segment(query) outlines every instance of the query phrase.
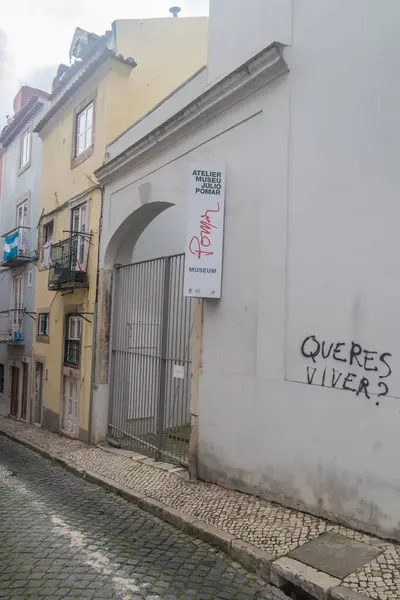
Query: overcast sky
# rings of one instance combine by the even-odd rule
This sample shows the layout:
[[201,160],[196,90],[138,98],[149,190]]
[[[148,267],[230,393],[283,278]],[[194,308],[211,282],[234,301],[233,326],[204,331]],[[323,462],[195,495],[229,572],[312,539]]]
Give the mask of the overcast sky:
[[100,34],[110,27],[113,20],[120,18],[143,18],[169,16],[168,8],[178,4],[182,9],[181,16],[208,15],[209,0],[131,0],[0,0],[0,128],[5,124],[5,114],[12,114],[12,101],[20,86],[26,84],[42,88],[48,91],[52,78],[59,63],[64,62],[68,64],[68,52],[72,37],[76,26]]

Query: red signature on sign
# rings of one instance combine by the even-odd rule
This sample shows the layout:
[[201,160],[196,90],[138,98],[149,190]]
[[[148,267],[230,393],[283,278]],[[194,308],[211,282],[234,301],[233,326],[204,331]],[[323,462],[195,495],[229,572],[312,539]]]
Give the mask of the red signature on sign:
[[217,201],[217,209],[208,209],[200,218],[200,234],[191,238],[189,245],[189,251],[199,259],[203,256],[210,256],[215,253],[204,249],[207,248],[211,245],[212,230],[218,227],[212,223],[209,213],[216,213],[220,212],[220,205]]

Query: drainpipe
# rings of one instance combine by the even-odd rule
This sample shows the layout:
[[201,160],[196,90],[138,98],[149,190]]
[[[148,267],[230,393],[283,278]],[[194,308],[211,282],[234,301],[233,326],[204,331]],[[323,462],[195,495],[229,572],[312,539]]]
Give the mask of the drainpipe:
[[99,225],[98,240],[97,270],[96,283],[96,293],[93,312],[92,346],[92,355],[91,368],[90,387],[89,408],[88,431],[88,442],[92,444],[93,414],[93,403],[95,379],[96,359],[97,329],[98,306],[99,284],[99,270],[100,250],[100,246],[102,226],[103,212],[104,190],[104,186],[100,185],[101,199],[101,209]]
[[[92,344],[92,354],[91,369],[90,386],[89,409],[88,432],[88,442],[91,443],[92,441],[92,432],[93,410],[94,382],[95,384],[95,370],[96,362],[95,357],[96,353],[97,331],[97,317],[98,307],[97,298],[94,304],[93,317]],[[96,294],[97,297],[97,291]]]
[[192,480],[198,479],[198,424],[199,402],[199,390],[200,376],[202,357],[203,323],[203,299],[194,299],[194,314],[192,334],[192,362],[191,385],[191,428],[189,444],[189,475]]

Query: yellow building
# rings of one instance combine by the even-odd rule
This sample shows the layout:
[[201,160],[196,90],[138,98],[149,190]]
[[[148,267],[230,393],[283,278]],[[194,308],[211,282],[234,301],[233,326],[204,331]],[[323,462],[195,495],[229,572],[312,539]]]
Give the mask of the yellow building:
[[36,333],[34,337],[34,355],[36,379],[36,404],[42,407],[42,426],[55,431],[60,430],[86,441],[91,439],[91,423],[93,388],[93,349],[97,343],[94,338],[97,304],[98,252],[102,199],[102,190],[92,173],[103,164],[106,145],[206,63],[207,18],[169,18],[159,19],[114,21],[112,30],[100,37],[77,28],[73,38],[70,52],[71,66],[59,65],[47,111],[35,129],[43,141],[43,162],[40,200],[39,243],[39,260],[35,291]]

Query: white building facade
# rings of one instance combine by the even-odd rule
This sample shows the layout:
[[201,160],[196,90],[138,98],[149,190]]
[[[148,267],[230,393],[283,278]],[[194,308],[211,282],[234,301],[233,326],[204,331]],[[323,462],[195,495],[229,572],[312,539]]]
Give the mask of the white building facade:
[[109,426],[111,309],[115,265],[186,252],[186,222],[190,165],[224,165],[226,172],[225,222],[222,297],[202,302],[202,324],[191,335],[193,365],[201,354],[199,373],[192,371],[192,449],[200,478],[400,540],[400,473],[398,467],[400,412],[400,322],[398,315],[400,297],[397,223],[400,219],[398,157],[400,153],[400,86],[395,75],[400,67],[400,6],[396,0],[322,0],[248,0],[244,15],[241,0],[211,0],[208,65],[147,116],[133,126],[108,147],[104,166],[96,174],[105,187],[102,225],[97,362],[97,386],[94,396],[94,421],[97,438],[104,437]]

